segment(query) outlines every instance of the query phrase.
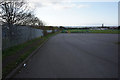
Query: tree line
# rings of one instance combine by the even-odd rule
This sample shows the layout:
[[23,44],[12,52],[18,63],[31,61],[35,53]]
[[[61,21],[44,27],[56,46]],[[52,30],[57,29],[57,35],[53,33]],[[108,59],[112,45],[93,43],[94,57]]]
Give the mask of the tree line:
[[8,26],[9,28],[10,35],[12,31],[11,30],[14,24],[15,25],[21,25],[33,27],[41,27],[39,28],[43,29],[44,36],[45,34],[46,36],[46,31],[44,27],[45,27],[45,25],[42,20],[41,20],[33,14],[33,10],[32,12],[27,5],[27,4],[28,3],[23,0],[1,0],[0,3],[0,22],[2,22],[2,25],[7,24],[7,28]]
[[9,26],[10,28],[11,26],[10,25],[16,25],[14,24],[21,25],[38,26],[44,26],[44,23],[37,17],[32,13],[32,10],[31,12],[27,5],[27,3],[23,0],[2,0],[4,1],[0,1],[0,21],[2,21],[3,25],[5,23],[9,24]]

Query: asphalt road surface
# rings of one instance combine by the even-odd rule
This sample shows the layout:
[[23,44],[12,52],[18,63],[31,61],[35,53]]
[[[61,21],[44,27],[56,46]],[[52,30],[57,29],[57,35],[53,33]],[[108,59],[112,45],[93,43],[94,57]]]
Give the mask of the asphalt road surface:
[[22,68],[20,72],[14,77],[16,78],[117,78],[118,76],[118,46],[116,43],[118,40],[118,35],[116,34],[99,34],[75,33],[60,33],[55,36],[51,37],[43,47],[39,49],[39,50],[31,59],[26,66],[27,67]]

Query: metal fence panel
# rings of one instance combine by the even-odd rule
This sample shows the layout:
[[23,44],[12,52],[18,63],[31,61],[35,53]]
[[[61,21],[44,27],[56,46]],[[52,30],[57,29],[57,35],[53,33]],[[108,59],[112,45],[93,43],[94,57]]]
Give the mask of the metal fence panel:
[[10,31],[9,27],[5,26],[2,27],[2,41],[3,45],[2,43],[2,49],[5,49],[19,44],[23,43],[27,41],[38,37],[43,36],[43,30],[34,28],[27,26],[18,26],[14,25],[11,29],[11,34],[10,36]]

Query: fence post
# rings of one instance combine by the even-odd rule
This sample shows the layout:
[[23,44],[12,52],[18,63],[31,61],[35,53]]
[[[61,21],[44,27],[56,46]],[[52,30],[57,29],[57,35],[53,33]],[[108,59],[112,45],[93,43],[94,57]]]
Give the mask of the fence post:
[[47,31],[45,27],[46,26],[42,26],[43,32],[43,36],[46,36],[47,35]]
[[2,79],[2,25],[0,23],[0,80]]

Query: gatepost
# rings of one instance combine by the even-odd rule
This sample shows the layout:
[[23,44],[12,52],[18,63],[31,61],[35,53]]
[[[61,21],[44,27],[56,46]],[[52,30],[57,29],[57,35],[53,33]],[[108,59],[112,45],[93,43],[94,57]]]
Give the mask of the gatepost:
[[2,76],[2,24],[0,24],[0,80],[1,80]]

